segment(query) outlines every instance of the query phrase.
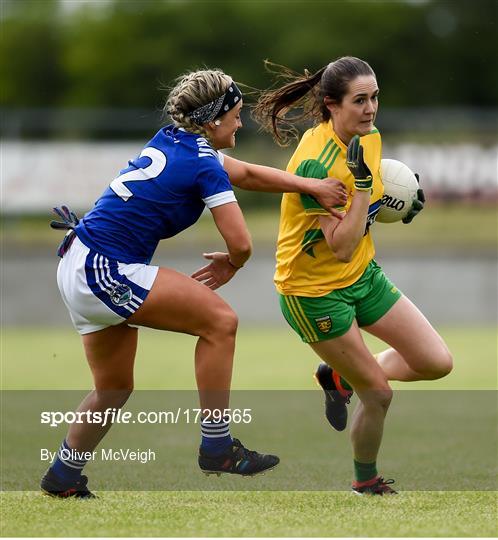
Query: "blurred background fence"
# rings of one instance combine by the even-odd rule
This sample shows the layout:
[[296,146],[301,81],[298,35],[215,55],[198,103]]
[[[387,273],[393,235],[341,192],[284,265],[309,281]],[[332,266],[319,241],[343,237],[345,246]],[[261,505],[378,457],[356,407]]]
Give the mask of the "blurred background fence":
[[[79,211],[87,210],[107,185],[126,165],[128,160],[139,154],[144,143],[159,126],[159,114],[152,111],[108,109],[27,109],[5,111],[2,129],[2,211],[7,214],[44,212],[58,201],[69,201]],[[378,125],[384,135],[383,156],[401,160],[420,174],[426,194],[434,200],[444,201],[462,199],[490,204],[498,200],[497,164],[498,146],[492,142],[493,130],[498,124],[498,110],[467,109],[463,111],[425,108],[418,110],[407,109],[380,111]],[[268,136],[258,132],[258,128],[246,113],[244,117],[245,127],[242,131],[234,155],[239,158],[284,168],[291,151],[278,149]],[[278,198],[244,192],[238,196],[246,209],[255,206],[277,206]],[[70,136],[73,125],[86,132],[92,133],[93,137]],[[479,137],[465,136],[480,129]],[[94,140],[105,133],[105,139]],[[123,131],[129,135],[124,140]]]

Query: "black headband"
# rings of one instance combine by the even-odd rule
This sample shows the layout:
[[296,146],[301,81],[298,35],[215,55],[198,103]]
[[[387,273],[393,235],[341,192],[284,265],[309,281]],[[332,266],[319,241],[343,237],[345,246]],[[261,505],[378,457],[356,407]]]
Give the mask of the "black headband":
[[200,125],[210,122],[223,115],[234,107],[242,98],[242,94],[235,82],[232,82],[227,91],[215,100],[194,110],[187,115],[197,124]]

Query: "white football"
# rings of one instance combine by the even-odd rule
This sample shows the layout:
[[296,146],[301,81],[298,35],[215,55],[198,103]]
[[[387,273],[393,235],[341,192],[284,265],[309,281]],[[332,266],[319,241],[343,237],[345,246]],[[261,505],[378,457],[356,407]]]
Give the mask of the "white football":
[[413,200],[417,199],[417,189],[419,189],[419,185],[414,174],[408,166],[398,160],[390,159],[381,159],[381,176],[384,187],[384,194],[381,201],[381,206],[375,220],[382,223],[390,223],[402,220],[407,214],[411,208]]

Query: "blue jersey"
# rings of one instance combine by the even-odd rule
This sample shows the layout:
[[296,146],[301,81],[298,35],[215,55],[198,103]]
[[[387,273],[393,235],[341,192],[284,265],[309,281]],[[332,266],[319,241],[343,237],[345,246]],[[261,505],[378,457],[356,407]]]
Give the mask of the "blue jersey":
[[223,155],[212,148],[205,138],[169,125],[160,130],[146,145],[140,155],[129,163],[111,183],[98,200],[92,210],[85,215],[76,228],[76,234],[86,246],[108,257],[126,263],[149,263],[160,240],[171,237],[188,228],[198,220],[205,207],[211,208],[236,200],[227,174],[222,165]]

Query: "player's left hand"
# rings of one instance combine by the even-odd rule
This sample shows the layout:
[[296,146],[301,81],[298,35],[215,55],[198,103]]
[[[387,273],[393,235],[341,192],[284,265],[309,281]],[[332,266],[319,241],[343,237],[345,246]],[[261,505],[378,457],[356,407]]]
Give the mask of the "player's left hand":
[[360,143],[360,137],[356,135],[352,137],[352,138],[347,147],[347,156],[346,163],[355,180],[355,189],[358,191],[371,191],[373,182],[373,176],[368,166],[364,160],[364,151],[363,147]]
[[202,283],[211,289],[215,290],[225,284],[234,276],[238,269],[230,263],[229,256],[227,253],[219,252],[215,252],[211,253],[203,253],[204,258],[212,261],[209,264],[201,268],[192,274],[191,277]]
[[[425,200],[425,195],[422,188],[417,189],[417,199],[414,200],[411,208],[407,215],[401,220],[405,224],[411,223],[414,218],[423,210],[426,199]],[[416,178],[420,186],[419,173],[415,173]]]

